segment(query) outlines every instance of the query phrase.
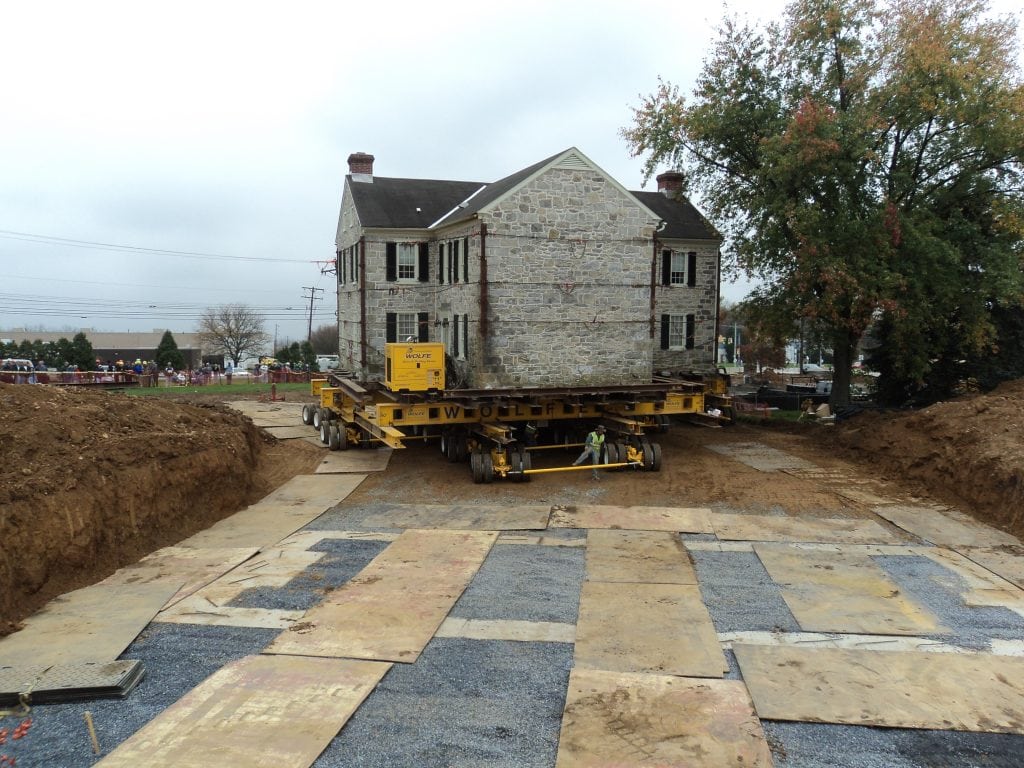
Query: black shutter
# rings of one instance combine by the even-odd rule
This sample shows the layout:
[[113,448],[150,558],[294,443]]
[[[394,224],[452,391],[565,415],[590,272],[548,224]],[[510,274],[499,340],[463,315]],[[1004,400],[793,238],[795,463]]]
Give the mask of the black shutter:
[[429,245],[426,241],[419,243],[419,282],[429,282]]
[[418,342],[425,342],[429,341],[428,313],[422,312],[418,314]]
[[445,282],[444,267],[444,247],[443,243],[438,243],[438,277],[439,283],[443,284]]
[[391,282],[397,281],[397,244],[394,242],[386,242],[386,281]]
[[344,284],[346,281],[346,274],[345,270],[346,266],[346,260],[344,251],[337,251],[337,275],[339,283]]
[[358,282],[359,268],[358,249],[358,245],[353,245],[351,248],[351,274],[353,282]]
[[696,252],[689,252],[687,258],[687,285],[690,287],[696,287],[696,259],[697,255]]
[[397,317],[396,313],[390,312],[386,314],[386,342],[392,343],[397,341]]
[[453,282],[453,272],[452,249],[452,242],[448,241],[446,245],[447,251],[447,267],[448,279],[449,283]]
[[469,262],[469,239],[467,236],[463,241],[463,279],[465,282],[469,282],[469,270],[468,266]]
[[685,349],[693,349],[695,345],[695,315],[691,314],[687,314],[685,320]]
[[459,344],[460,340],[459,329],[459,320],[458,315],[453,315],[453,342],[451,351],[452,357],[458,357],[459,353]]
[[468,314],[463,314],[463,357],[468,360],[469,343],[468,320]]
[[671,268],[672,254],[671,250],[662,250],[662,277],[661,284],[667,286],[671,284]]
[[460,242],[455,239],[453,246],[453,257],[454,265],[453,269],[454,277],[453,282],[459,282],[459,250]]
[[669,349],[670,315],[664,313],[661,317],[661,349],[665,350]]

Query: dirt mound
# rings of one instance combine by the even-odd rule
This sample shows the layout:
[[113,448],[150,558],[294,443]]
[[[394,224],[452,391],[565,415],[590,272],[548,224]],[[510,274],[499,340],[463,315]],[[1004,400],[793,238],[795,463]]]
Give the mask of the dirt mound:
[[1024,379],[1005,383],[990,393],[975,395],[937,404],[909,414],[862,414],[841,425],[835,435],[838,444],[856,460],[872,464],[883,474],[906,483],[912,483],[922,490],[951,504],[961,506],[975,517],[1020,537],[1024,535],[1024,445]]
[[[18,621],[58,594],[94,581],[160,547],[172,544],[258,499],[289,476],[314,467],[316,449],[282,452],[273,439],[253,426],[250,420],[225,408],[99,392],[71,391],[41,386],[0,384],[0,563],[0,636],[14,629]],[[276,456],[273,469],[268,471],[266,458]]]

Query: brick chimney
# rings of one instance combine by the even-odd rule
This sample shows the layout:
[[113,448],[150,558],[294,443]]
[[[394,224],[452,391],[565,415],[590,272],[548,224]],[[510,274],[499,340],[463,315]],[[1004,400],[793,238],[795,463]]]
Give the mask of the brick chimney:
[[675,197],[682,193],[684,176],[681,172],[675,171],[667,171],[657,176],[656,179],[658,186],[658,190],[668,197]]
[[372,180],[374,156],[363,152],[357,152],[352,154],[348,157],[349,173],[354,176],[366,176]]

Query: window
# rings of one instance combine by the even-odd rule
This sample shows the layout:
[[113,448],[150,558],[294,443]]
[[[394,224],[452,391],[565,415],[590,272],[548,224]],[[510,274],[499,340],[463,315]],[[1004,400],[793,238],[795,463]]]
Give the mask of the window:
[[686,266],[684,254],[672,251],[671,254],[671,265],[670,282],[674,285],[680,285],[685,283],[686,279]]
[[468,318],[468,314],[463,314],[462,318],[463,324],[463,332],[462,336],[463,340],[463,359],[468,359],[469,355],[469,339]]
[[664,314],[661,321],[661,349],[695,349],[695,315],[691,314],[683,315],[672,315]]
[[398,280],[412,280],[416,279],[417,258],[416,245],[412,243],[399,243],[397,252],[398,276]]
[[396,313],[396,331],[399,340],[404,341],[418,338],[418,326],[416,313]]
[[428,313],[424,312],[417,313],[407,312],[388,312],[386,316],[386,342],[404,342],[409,340],[423,342],[429,341],[428,330]]
[[662,286],[681,286],[696,287],[696,259],[697,253],[692,251],[686,254],[665,248],[662,252]]
[[386,242],[386,280],[390,282],[401,281],[407,282],[416,280],[426,283],[429,279],[429,247],[427,242]]

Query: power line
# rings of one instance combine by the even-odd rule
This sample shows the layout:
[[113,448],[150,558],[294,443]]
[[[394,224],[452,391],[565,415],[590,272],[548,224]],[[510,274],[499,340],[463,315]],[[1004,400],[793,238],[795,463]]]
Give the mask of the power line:
[[272,257],[240,256],[144,247],[67,238],[6,230],[0,230],[0,238],[23,241],[37,244],[62,246],[119,252],[167,256],[176,256],[195,259],[257,262],[314,263],[313,260],[291,259]]

